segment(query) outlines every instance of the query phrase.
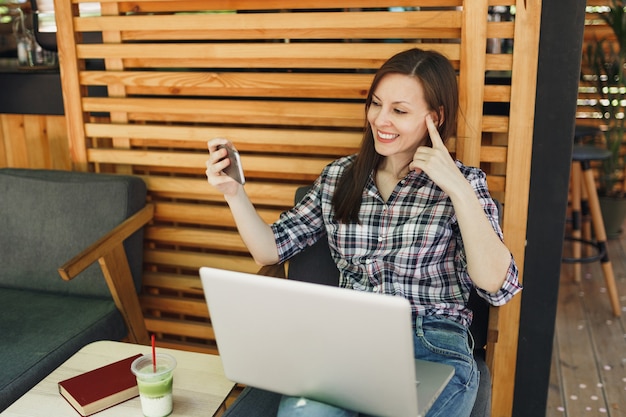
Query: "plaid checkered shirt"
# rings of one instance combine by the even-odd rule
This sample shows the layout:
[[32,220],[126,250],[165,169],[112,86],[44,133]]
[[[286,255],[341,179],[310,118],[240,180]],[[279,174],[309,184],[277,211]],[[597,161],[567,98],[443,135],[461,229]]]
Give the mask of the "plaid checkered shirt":
[[[328,239],[331,252],[340,272],[339,286],[353,289],[402,296],[410,301],[414,318],[418,315],[441,315],[467,326],[471,323],[472,313],[466,306],[473,283],[468,275],[465,251],[453,205],[447,195],[424,173],[411,172],[398,183],[387,201],[382,198],[371,175],[363,191],[359,214],[360,224],[335,222],[332,200],[339,178],[354,159],[353,155],[338,159],[325,168],[305,197],[293,208],[281,214],[279,220],[272,225],[281,263],[319,239]],[[467,167],[457,161],[457,165],[476,193],[493,228],[502,240],[502,233],[498,220],[498,210],[488,191],[485,173],[477,168]],[[503,305],[521,290],[517,267],[512,257],[503,286],[495,294],[478,289],[479,295],[494,305]]]

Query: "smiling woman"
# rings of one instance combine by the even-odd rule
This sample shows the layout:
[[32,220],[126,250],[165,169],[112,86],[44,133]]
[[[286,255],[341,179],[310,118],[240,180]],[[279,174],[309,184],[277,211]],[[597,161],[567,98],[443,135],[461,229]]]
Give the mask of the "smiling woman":
[[[339,287],[403,297],[411,304],[413,329],[407,328],[415,342],[414,358],[448,364],[455,368],[455,374],[431,409],[430,416],[470,416],[478,391],[479,375],[471,350],[473,343],[469,334],[472,312],[468,304],[470,292],[475,288],[480,296],[493,305],[503,305],[521,290],[516,263],[503,241],[496,206],[489,193],[484,172],[453,160],[443,141],[455,131],[445,123],[456,121],[458,106],[456,75],[451,63],[441,53],[410,47],[390,57],[375,74],[365,104],[367,119],[359,152],[337,159],[326,166],[305,196],[296,206],[282,213],[279,220],[269,225],[260,217],[242,185],[218,173],[228,166],[225,150],[219,148],[229,140],[222,138],[210,139],[206,174],[209,182],[226,200],[237,225],[240,236],[257,262],[262,265],[285,262],[318,241],[328,241],[332,257],[340,272]],[[313,401],[284,396],[278,411],[278,417],[323,415],[356,416],[351,410],[341,410]],[[444,85],[451,91],[435,93]]]
[[[457,73],[462,100],[458,137],[451,137],[446,146],[466,165],[484,168],[493,195],[504,202],[505,234],[518,262],[523,261],[525,247],[526,207],[532,117],[525,116],[534,110],[537,26],[542,2],[526,0],[514,22],[488,22],[486,0],[378,0],[372,1],[338,0],[215,0],[141,1],[107,0],[101,17],[77,17],[76,8],[84,0],[54,0],[59,21],[76,23],[57,33],[62,49],[64,101],[71,133],[67,135],[74,169],[134,172],[148,180],[151,199],[157,202],[158,218],[148,231],[146,241],[146,292],[142,298],[146,320],[162,342],[187,348],[215,349],[210,320],[197,303],[197,268],[200,264],[249,272],[259,270],[238,235],[223,198],[206,184],[204,157],[207,138],[228,137],[240,152],[246,176],[246,190],[268,224],[276,220],[281,210],[292,206],[296,187],[311,183],[331,160],[358,151],[364,120],[363,103],[374,73],[391,55],[415,46],[440,52],[450,60]],[[506,409],[512,390],[517,331],[515,323],[516,304],[512,302],[495,314],[489,340],[489,363],[494,362],[494,407]],[[486,38],[514,38],[517,47],[513,54],[486,54]],[[513,71],[513,86],[485,85],[485,74],[494,71]],[[483,111],[485,102],[508,103],[515,113],[494,115]],[[86,44],[83,36],[99,29],[108,35],[105,42]],[[419,9],[394,13],[386,7],[418,5]],[[107,68],[84,67],[88,60],[102,60]],[[97,97],[89,93],[95,86],[105,89],[107,97]],[[235,13],[206,13],[228,9]],[[371,9],[354,9],[367,3]]]

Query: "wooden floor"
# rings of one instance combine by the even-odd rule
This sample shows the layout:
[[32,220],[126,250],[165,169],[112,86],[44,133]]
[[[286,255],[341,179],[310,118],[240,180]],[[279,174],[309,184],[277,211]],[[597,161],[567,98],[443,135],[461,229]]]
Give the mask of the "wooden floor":
[[601,268],[598,263],[583,265],[581,283],[575,283],[573,276],[573,265],[562,265],[549,391],[546,417],[562,417],[595,416],[626,417],[626,233],[619,239],[610,239],[608,248],[616,279],[622,307],[622,318],[613,318]]

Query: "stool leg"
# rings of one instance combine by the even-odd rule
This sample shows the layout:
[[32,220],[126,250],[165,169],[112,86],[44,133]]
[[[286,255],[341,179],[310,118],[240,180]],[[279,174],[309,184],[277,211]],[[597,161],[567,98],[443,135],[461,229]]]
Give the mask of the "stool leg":
[[598,246],[604,249],[604,255],[601,261],[604,277],[614,316],[618,318],[621,314],[621,308],[614,275],[612,264],[609,258],[606,246],[606,233],[602,216],[598,197],[595,185],[595,180],[589,162],[583,162],[581,165],[583,172],[583,178],[589,200],[589,205],[593,228],[597,241]]
[[[590,217],[589,200],[586,187],[583,186],[581,191],[580,218],[580,222],[582,233],[582,239],[586,241],[593,241],[591,229],[592,230]],[[590,245],[584,245],[585,256],[592,256],[593,252],[593,247]]]
[[[581,243],[579,239],[581,238],[581,199],[582,185],[581,166],[579,162],[573,161],[571,169],[571,206],[572,226],[571,235],[572,239],[571,244],[572,258],[577,259],[581,259]],[[581,272],[582,268],[581,263],[577,262],[573,264],[574,272],[574,278],[575,282],[580,282],[582,273]]]

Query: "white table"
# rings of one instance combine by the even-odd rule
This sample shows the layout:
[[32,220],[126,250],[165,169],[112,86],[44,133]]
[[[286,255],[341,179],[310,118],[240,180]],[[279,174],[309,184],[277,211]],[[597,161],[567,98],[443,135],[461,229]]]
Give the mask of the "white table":
[[[86,346],[69,359],[14,403],[1,413],[2,417],[45,417],[49,416],[60,417],[81,417],[59,393],[57,383],[62,380],[139,353],[150,353],[151,347],[119,342],[99,341]],[[179,416],[213,416],[218,412],[235,385],[224,376],[222,364],[219,356],[156,347],[158,352],[169,353],[177,359],[177,366],[174,372],[173,398],[174,404],[172,417]],[[142,416],[140,401],[137,397],[95,414],[99,417],[125,417]]]

